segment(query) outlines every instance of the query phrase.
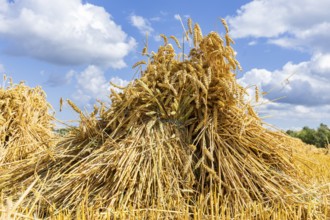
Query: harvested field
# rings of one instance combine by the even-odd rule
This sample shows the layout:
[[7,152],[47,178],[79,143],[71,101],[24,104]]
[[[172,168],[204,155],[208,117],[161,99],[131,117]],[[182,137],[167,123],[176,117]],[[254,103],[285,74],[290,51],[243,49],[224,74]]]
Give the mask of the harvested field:
[[[84,113],[69,100],[69,104],[80,116],[80,124],[50,148],[45,148],[26,157],[21,157],[11,163],[0,167],[0,205],[0,217],[26,218],[36,216],[40,218],[61,219],[265,219],[324,219],[328,217],[330,172],[325,167],[329,163],[330,157],[321,152],[317,152],[298,141],[281,133],[267,130],[249,102],[244,98],[247,94],[245,89],[237,83],[235,74],[241,67],[236,59],[225,21],[223,21],[226,31],[224,38],[214,31],[203,37],[200,27],[196,23],[191,29],[191,37],[195,45],[187,57],[177,55],[173,47],[164,35],[164,45],[155,53],[144,52],[149,59],[147,65],[140,78],[133,81],[119,93],[112,91],[111,98],[111,106],[101,105],[88,115]],[[41,114],[49,120],[46,110]],[[314,166],[317,160],[322,166]],[[8,148],[15,146],[8,142]],[[33,146],[40,146],[39,142]]]

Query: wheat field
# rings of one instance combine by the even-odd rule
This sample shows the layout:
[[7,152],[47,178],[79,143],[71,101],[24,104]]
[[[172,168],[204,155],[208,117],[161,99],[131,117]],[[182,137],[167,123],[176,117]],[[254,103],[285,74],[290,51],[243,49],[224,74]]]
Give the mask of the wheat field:
[[[0,219],[243,219],[329,219],[330,196],[330,157],[327,151],[306,144],[281,132],[267,129],[250,102],[246,100],[247,90],[237,83],[236,74],[241,68],[234,51],[226,22],[222,20],[226,33],[222,38],[216,31],[203,36],[202,29],[189,18],[185,37],[193,42],[193,47],[188,54],[176,53],[175,46],[180,51],[180,42],[173,36],[160,35],[164,41],[157,52],[150,52],[146,46],[142,52],[144,59],[133,66],[141,71],[141,76],[125,87],[116,86],[121,92],[112,90],[110,94],[111,104],[101,103],[90,113],[83,112],[71,100],[66,101],[80,116],[79,125],[70,129],[66,135],[60,136],[53,133],[54,117],[50,112],[51,107],[47,102],[41,88],[33,89],[21,84],[0,89],[0,129]],[[24,103],[28,111],[23,112],[21,107]],[[256,102],[260,98],[256,87]]]

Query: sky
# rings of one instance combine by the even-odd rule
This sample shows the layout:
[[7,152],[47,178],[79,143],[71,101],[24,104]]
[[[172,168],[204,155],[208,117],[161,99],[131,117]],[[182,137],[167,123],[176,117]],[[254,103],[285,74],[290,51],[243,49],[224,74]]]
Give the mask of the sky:
[[[156,51],[158,46],[163,44],[159,34],[175,35],[178,39],[182,38],[183,30],[179,17],[185,23],[189,17],[200,25],[204,34],[214,31],[225,33],[220,19],[225,17],[230,29],[230,34],[236,43],[232,46],[237,53],[236,57],[242,66],[242,71],[237,71],[237,79],[242,86],[250,88],[248,100],[253,104],[263,120],[281,129],[299,129],[305,126],[316,128],[321,122],[330,125],[330,27],[330,0],[256,0],[252,1],[246,0],[227,1],[211,0],[200,1],[172,0],[157,3],[151,0],[135,1],[127,0],[115,1],[87,0],[0,0],[0,75],[5,74],[13,78],[16,83],[23,81],[31,87],[41,85],[47,95],[47,99],[53,107],[58,119],[68,123],[78,117],[66,104],[60,113],[59,98],[72,100],[79,106],[87,111],[99,100],[109,102],[110,81],[118,85],[124,86],[137,76],[136,71],[131,68],[133,64],[145,58],[140,55],[147,38],[149,50]],[[254,97],[255,85],[265,94],[259,103],[255,103]]]

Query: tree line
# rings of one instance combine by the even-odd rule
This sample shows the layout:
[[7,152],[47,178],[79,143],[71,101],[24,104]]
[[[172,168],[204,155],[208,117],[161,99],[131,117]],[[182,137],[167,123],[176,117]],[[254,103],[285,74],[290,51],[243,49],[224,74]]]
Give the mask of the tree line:
[[316,147],[323,148],[328,147],[330,138],[330,130],[328,126],[322,123],[321,123],[319,127],[316,129],[312,129],[307,126],[303,127],[302,130],[299,131],[287,130],[286,133],[291,136],[294,137],[301,139],[304,143],[315,145]]

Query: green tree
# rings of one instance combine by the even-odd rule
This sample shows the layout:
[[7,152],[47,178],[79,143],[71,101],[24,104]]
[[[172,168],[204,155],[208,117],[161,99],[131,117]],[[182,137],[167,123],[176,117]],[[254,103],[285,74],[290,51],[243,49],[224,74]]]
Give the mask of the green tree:
[[321,123],[318,129],[317,130],[317,134],[318,142],[321,147],[325,147],[329,144],[330,134],[330,130],[327,125],[326,125],[322,123]]
[[322,123],[321,123],[319,127],[315,130],[316,129],[312,129],[306,126],[301,130],[300,131],[296,131],[288,130],[286,133],[291,136],[294,137],[301,139],[304,142],[308,144],[311,144],[316,146],[322,148],[326,147],[329,143],[330,137],[330,130],[328,126]]
[[69,131],[69,129],[67,128],[63,128],[59,129],[55,129],[54,132],[62,136],[65,136]]

